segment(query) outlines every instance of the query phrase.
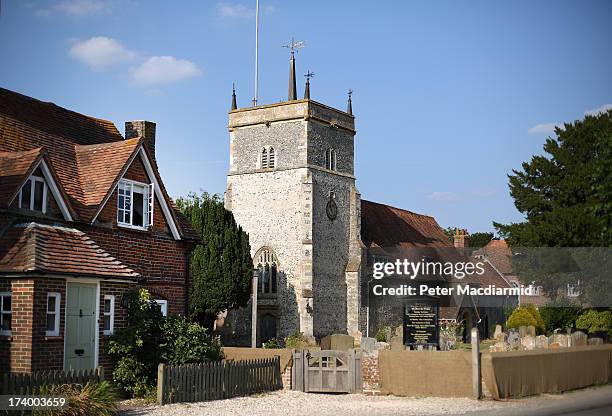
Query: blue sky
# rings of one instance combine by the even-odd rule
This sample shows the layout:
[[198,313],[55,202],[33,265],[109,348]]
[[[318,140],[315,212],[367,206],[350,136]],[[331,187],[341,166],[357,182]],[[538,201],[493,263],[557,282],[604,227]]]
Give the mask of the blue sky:
[[[357,127],[356,146],[357,185],[363,198],[434,216],[442,226],[462,226],[473,232],[492,230],[491,221],[510,222],[522,219],[509,195],[506,175],[540,150],[553,125],[582,118],[585,112],[612,105],[612,1],[543,1],[295,1],[261,0],[260,69],[260,104],[286,99],[288,51],[280,47],[294,37],[309,44],[297,57],[298,73],[313,70],[312,99],[344,110],[347,90],[352,87]],[[254,27],[254,0],[200,1],[110,1],[88,0],[30,1],[4,0],[0,20],[0,86],[81,112],[114,121],[122,132],[125,120],[146,119],[157,122],[157,158],[167,187],[174,197],[201,190],[223,193],[228,162],[227,111],[229,107],[232,82],[236,82],[239,106],[248,106],[253,95]],[[303,90],[303,76],[299,76],[299,95]]]

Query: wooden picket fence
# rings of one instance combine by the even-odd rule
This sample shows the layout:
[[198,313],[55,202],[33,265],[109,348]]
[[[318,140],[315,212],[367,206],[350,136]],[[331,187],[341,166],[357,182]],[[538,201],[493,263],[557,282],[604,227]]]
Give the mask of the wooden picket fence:
[[41,386],[46,385],[78,384],[83,385],[90,381],[97,382],[104,380],[104,374],[102,366],[95,369],[85,370],[65,370],[44,371],[29,373],[5,373],[0,376],[0,394],[5,395],[27,395],[35,393]]
[[201,364],[190,364],[174,366],[159,364],[158,369],[157,400],[159,404],[216,400],[282,389],[282,384],[280,368],[280,356],[274,358],[242,361],[224,361]]

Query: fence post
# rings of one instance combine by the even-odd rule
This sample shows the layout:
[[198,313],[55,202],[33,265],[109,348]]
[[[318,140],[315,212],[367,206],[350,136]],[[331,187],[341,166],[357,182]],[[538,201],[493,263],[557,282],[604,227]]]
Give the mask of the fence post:
[[104,368],[103,366],[99,366],[98,368],[97,366],[98,373],[98,377],[99,377],[98,381],[101,382],[105,380],[104,377]]
[[159,405],[163,405],[164,403],[164,394],[166,393],[164,390],[164,384],[165,386],[164,380],[165,366],[162,362],[158,365],[157,380],[157,401]]
[[472,328],[471,331],[472,360],[472,376],[473,394],[475,399],[480,399],[482,394],[481,373],[480,346],[480,342],[478,328]]

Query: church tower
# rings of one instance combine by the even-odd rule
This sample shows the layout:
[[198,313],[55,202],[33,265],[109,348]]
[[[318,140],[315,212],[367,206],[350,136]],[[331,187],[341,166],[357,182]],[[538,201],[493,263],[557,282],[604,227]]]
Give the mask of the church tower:
[[355,186],[354,165],[355,120],[349,103],[348,112],[335,109],[310,99],[310,72],[304,99],[297,99],[294,51],[291,55],[288,100],[280,103],[238,109],[234,97],[229,115],[230,160],[225,199],[226,208],[232,211],[237,222],[249,235],[254,265],[261,273],[258,295],[258,345],[274,337],[282,339],[299,331],[313,339],[336,333],[358,334],[359,296],[359,274],[361,263],[360,216],[360,196]]

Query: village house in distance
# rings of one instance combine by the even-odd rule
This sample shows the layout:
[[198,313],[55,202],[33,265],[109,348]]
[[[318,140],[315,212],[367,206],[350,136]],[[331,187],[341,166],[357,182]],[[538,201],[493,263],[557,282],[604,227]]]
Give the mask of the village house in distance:
[[125,324],[126,311],[121,298],[129,288],[146,287],[166,314],[186,314],[189,280],[189,255],[197,240],[195,232],[174,206],[165,189],[155,161],[155,124],[147,121],[126,122],[125,139],[111,122],[87,116],[4,89],[0,89],[0,371],[28,373],[41,370],[86,369],[111,365],[103,349],[106,337]]
[[[402,308],[385,318],[368,303],[369,282],[372,263],[377,255],[389,258],[388,250],[419,248],[443,249],[457,252],[434,218],[378,203],[362,200],[355,183],[354,156],[356,130],[350,90],[346,112],[310,99],[310,72],[307,76],[303,99],[297,99],[295,59],[292,49],[290,63],[288,101],[239,109],[234,90],[229,118],[229,165],[225,203],[239,224],[249,235],[254,267],[260,271],[257,301],[257,346],[273,338],[282,339],[299,331],[313,340],[335,333],[348,334],[358,338],[365,335],[374,336],[381,323],[402,325]],[[497,307],[480,307],[478,300],[466,297],[441,310],[440,319],[460,322],[469,329],[478,324],[486,337],[491,326],[504,322],[503,307],[515,303],[516,299],[501,299]],[[251,306],[229,312],[216,326],[225,344],[246,345],[251,344]],[[511,287],[505,277],[487,265],[486,274],[472,284]]]

